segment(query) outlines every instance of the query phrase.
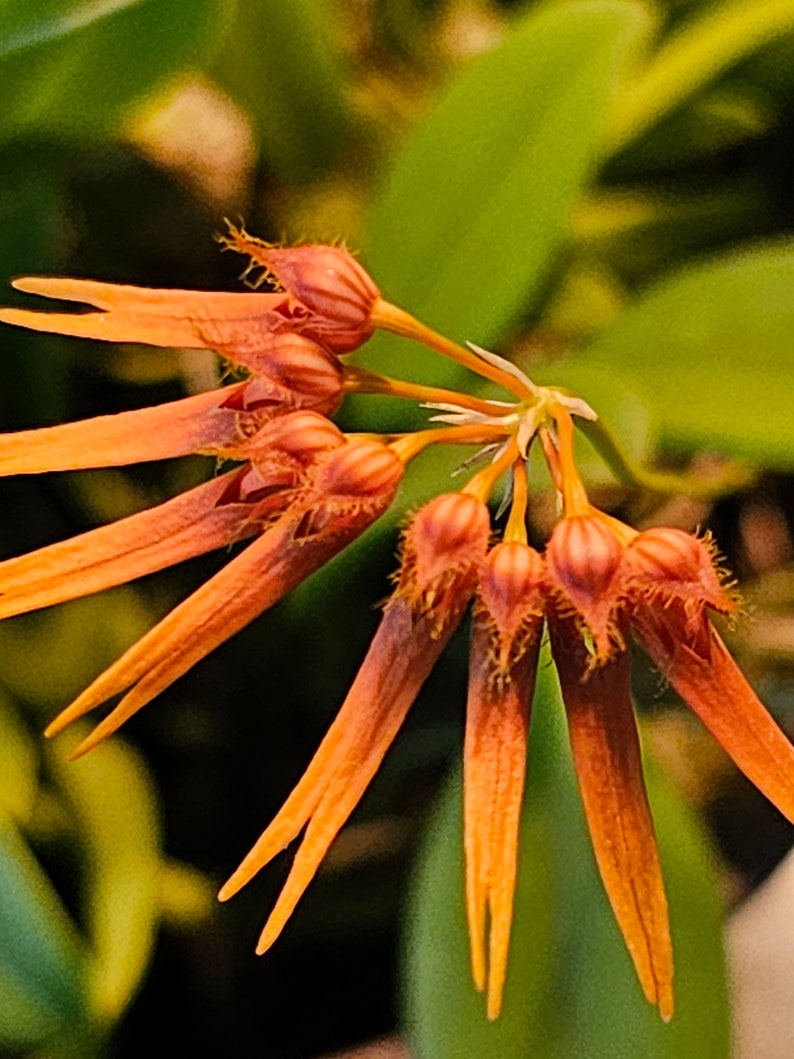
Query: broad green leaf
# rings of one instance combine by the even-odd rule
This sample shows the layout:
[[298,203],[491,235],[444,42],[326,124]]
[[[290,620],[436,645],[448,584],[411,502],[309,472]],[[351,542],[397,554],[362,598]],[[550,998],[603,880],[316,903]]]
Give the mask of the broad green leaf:
[[653,429],[663,443],[687,451],[706,446],[782,469],[794,467],[794,421],[791,415],[791,395],[794,389],[794,242],[750,246],[741,252],[708,260],[665,279],[640,296],[622,316],[575,356],[562,364],[568,385],[577,386],[576,373],[582,367],[589,377],[602,369],[613,382],[618,401],[622,381],[641,398],[652,413]]
[[137,98],[197,56],[210,42],[211,31],[218,28],[219,0],[47,0],[30,4],[27,0],[7,0],[0,8],[0,95],[3,100],[0,137],[6,138],[22,131],[43,131],[51,134],[97,137],[107,132]]
[[692,1055],[721,1059],[728,1055],[728,1023],[717,887],[702,834],[673,791],[650,770],[650,787],[670,904],[677,963],[677,1014],[668,1026],[645,1001],[598,877],[576,790],[554,672],[546,659],[541,669],[532,725],[529,775],[520,842],[520,873],[505,1010],[498,1023],[489,1026],[471,985],[463,904],[459,780],[449,786],[427,837],[408,905],[408,943],[405,975],[407,1017],[418,1059],[478,1059],[486,1054],[512,1059],[541,1054],[546,1059],[593,1059],[640,1055],[645,1059],[664,1059]]
[[249,111],[261,141],[263,155],[282,179],[306,183],[319,175],[337,158],[347,141],[349,121],[343,91],[341,58],[333,45],[331,7],[313,0],[292,0],[288,3],[248,3],[240,3],[224,49],[213,66],[212,74]]
[[46,875],[8,815],[0,810],[0,1046],[29,1046],[38,1044],[86,1020],[85,992],[87,957],[73,925]]
[[[383,175],[383,188],[370,220],[366,260],[387,298],[454,338],[489,344],[503,336],[521,313],[535,306],[566,236],[569,212],[592,172],[607,115],[629,53],[647,25],[646,7],[630,0],[581,0],[546,5],[514,24],[502,44],[462,70]],[[384,371],[447,385],[462,377],[461,370],[407,341],[376,340],[367,363]],[[390,407],[378,400],[379,411]]]
[[789,0],[728,0],[728,2],[712,4],[701,14],[688,20],[679,31],[669,38],[632,83],[626,85],[609,126],[609,149],[618,151],[715,80],[729,68],[759,49],[794,31],[794,7]]
[[115,738],[73,764],[66,761],[63,753],[76,744],[88,729],[86,725],[76,725],[51,745],[50,766],[74,816],[85,865],[84,892],[84,914],[92,955],[87,988],[92,1018],[102,1025],[117,1019],[138,988],[149,963],[159,918],[161,857],[159,821],[152,782],[139,756],[119,738]]

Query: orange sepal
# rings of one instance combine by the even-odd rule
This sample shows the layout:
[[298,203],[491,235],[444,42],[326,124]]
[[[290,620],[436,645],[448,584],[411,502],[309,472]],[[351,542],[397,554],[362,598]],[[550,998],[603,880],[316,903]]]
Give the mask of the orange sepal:
[[254,353],[270,334],[289,325],[284,315],[289,299],[284,293],[214,292],[152,289],[86,280],[52,277],[25,277],[14,281],[13,286],[23,292],[56,299],[84,303],[105,311],[84,313],[43,312],[12,308],[0,309],[0,321],[38,331],[122,343],[148,344],[165,347],[208,348],[222,352],[244,367],[247,353]]
[[622,650],[595,670],[589,663],[589,656],[573,620],[550,615],[549,622],[552,653],[558,672],[567,716],[574,763],[590,835],[602,880],[648,1001],[656,1005],[665,1022],[673,1016],[673,963],[667,906],[654,829],[643,778],[640,746],[630,695],[629,655]]
[[794,823],[794,748],[752,689],[720,637],[705,616],[701,615],[699,629],[693,633],[691,616],[682,608],[671,605],[663,609],[637,606],[632,615],[632,624],[642,645],[661,672],[742,771],[790,822]]
[[543,608],[541,595],[542,559],[533,549],[516,541],[496,545],[488,555],[480,576],[480,590],[473,623],[464,751],[464,833],[467,907],[473,979],[479,991],[487,990],[487,1016],[494,1020],[500,1012],[507,966],[517,865],[518,832],[525,773],[529,714],[536,676]]
[[250,536],[260,529],[261,524],[251,518],[251,504],[220,502],[240,477],[240,471],[232,471],[155,507],[25,555],[0,563],[0,619],[31,611],[97,592],[118,585]]
[[341,709],[312,762],[283,807],[220,892],[222,901],[231,897],[306,827],[306,832],[281,895],[265,925],[256,950],[261,954],[275,941],[317,869],[330,844],[359,801],[428,674],[461,619],[474,589],[476,570],[486,551],[489,521],[487,508],[473,497],[448,493],[423,507],[406,530],[400,579],[368,652]]
[[224,449],[240,437],[238,412],[223,406],[231,396],[245,387],[243,383],[202,393],[153,407],[94,418],[52,427],[21,431],[0,435],[0,475],[23,474],[117,466]]
[[224,641],[260,615],[358,536],[389,506],[402,472],[402,465],[384,445],[362,440],[335,448],[319,466],[315,481],[336,482],[340,493],[317,493],[308,485],[302,501],[296,501],[267,531],[167,616],[111,666],[47,727],[46,734],[50,737],[115,694],[135,685],[117,706],[69,756],[78,757],[112,733],[133,714]]

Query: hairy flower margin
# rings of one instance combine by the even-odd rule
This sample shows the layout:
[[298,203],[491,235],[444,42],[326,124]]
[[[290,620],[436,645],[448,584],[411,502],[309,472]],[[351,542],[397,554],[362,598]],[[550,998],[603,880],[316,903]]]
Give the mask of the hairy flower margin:
[[[486,994],[489,1019],[499,1014],[507,965],[531,704],[544,626],[559,676],[581,796],[599,871],[646,996],[666,1020],[673,1014],[673,966],[666,900],[629,687],[629,636],[633,637],[752,782],[794,823],[794,749],[748,685],[709,619],[710,611],[732,616],[738,604],[718,569],[711,541],[662,526],[639,532],[591,505],[574,461],[574,416],[596,418],[589,406],[561,390],[537,387],[512,364],[478,347],[462,348],[382,299],[371,277],[345,249],[335,246],[274,247],[231,227],[224,245],[251,258],[249,268],[275,290],[226,293],[156,290],[65,278],[23,278],[13,284],[21,291],[93,307],[87,314],[0,309],[0,321],[36,330],[112,341],[214,350],[229,361],[243,381],[157,407],[53,427],[0,435],[0,475],[122,465],[200,452],[231,463],[231,469],[158,507],[0,564],[0,619],[99,591],[208,551],[247,542],[227,565],[127,651],[49,725],[50,736],[114,696],[123,697],[71,756],[86,753],[214,648],[267,609],[366,530],[391,505],[407,464],[430,444],[479,445],[485,462],[459,491],[438,495],[415,514],[404,531],[399,574],[377,632],[341,709],[304,776],[218,896],[229,899],[279,852],[303,834],[289,876],[260,936],[258,953],[276,940],[336,835],[358,803],[430,671],[471,604],[473,614],[464,755],[464,827],[467,911],[474,983]],[[512,400],[494,401],[377,375],[343,361],[380,328],[418,341],[504,387]],[[444,425],[402,435],[345,435],[329,419],[348,392],[387,394],[420,402]],[[538,439],[561,500],[561,514],[542,555],[527,543],[527,450]],[[495,541],[488,501],[506,474],[511,505],[501,540]]]

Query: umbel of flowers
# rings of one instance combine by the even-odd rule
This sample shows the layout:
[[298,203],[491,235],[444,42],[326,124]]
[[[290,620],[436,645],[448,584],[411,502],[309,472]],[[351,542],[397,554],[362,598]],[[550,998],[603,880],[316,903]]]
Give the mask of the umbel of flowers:
[[[637,531],[591,505],[574,461],[574,417],[596,418],[587,404],[557,389],[537,387],[511,363],[476,347],[462,348],[383,299],[373,281],[348,251],[334,245],[276,248],[231,228],[225,245],[245,254],[275,290],[220,293],[157,290],[62,278],[24,278],[14,284],[22,292],[90,305],[91,313],[0,310],[0,321],[36,330],[113,341],[216,350],[245,380],[157,407],[0,437],[0,473],[7,475],[127,464],[195,453],[212,454],[231,468],[163,505],[0,564],[0,617],[8,617],[98,591],[214,549],[243,544],[226,566],[126,652],[50,724],[49,736],[115,696],[122,698],[72,755],[91,749],[210,651],[258,616],[367,529],[390,506],[407,464],[430,444],[482,446],[483,461],[460,490],[442,492],[414,515],[404,531],[399,572],[374,638],[334,722],[287,802],[219,893],[227,900],[289,843],[301,838],[287,881],[261,933],[258,953],[274,943],[334,838],[364,793],[428,674],[470,605],[473,613],[464,755],[464,819],[467,908],[474,982],[486,994],[488,1017],[499,1014],[507,964],[531,703],[543,630],[546,626],[562,690],[579,787],[600,874],[644,991],[666,1020],[673,1014],[673,965],[666,901],[629,688],[629,644],[632,636],[749,778],[794,822],[794,750],[741,674],[709,620],[709,612],[732,615],[737,601],[722,581],[711,542],[668,527]],[[343,361],[379,328],[417,340],[503,387],[510,400],[498,401],[384,377]],[[344,435],[329,418],[348,392],[406,397],[434,409],[436,425],[404,435]],[[527,543],[527,451],[538,442],[559,495],[561,514],[542,555]],[[506,476],[511,504],[498,540],[487,503]]]

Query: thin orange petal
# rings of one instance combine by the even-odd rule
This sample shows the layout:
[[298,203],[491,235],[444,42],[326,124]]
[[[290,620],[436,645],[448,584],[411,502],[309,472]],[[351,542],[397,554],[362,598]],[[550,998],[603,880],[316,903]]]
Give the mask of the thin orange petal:
[[623,651],[595,670],[572,620],[549,616],[552,652],[560,677],[576,771],[590,834],[603,882],[648,1001],[658,1006],[662,1019],[669,1020],[673,1013],[673,965],[667,906],[652,819],[643,780],[640,745],[629,690],[629,655]]
[[720,637],[705,617],[701,617],[701,627],[696,637],[688,634],[687,618],[673,608],[652,610],[641,606],[632,616],[632,622],[642,645],[665,677],[700,719],[741,770],[790,822],[794,823],[794,747],[773,719],[750,686]]
[[179,456],[222,448],[239,438],[238,413],[222,406],[244,383],[206,392],[157,406],[50,427],[0,435],[0,475],[24,474],[115,466]]
[[402,473],[402,465],[386,446],[363,439],[335,448],[318,468],[315,484],[323,481],[338,488],[338,495],[315,492],[315,486],[307,486],[303,500],[294,504],[263,535],[174,610],[120,658],[50,724],[45,734],[53,735],[112,696],[136,684],[112,712],[70,756],[79,756],[118,728],[120,724],[220,644],[266,610],[358,536],[389,506]]
[[[473,977],[480,992],[487,986],[487,1015],[494,1020],[500,1012],[506,973],[517,866],[518,833],[525,774],[529,714],[536,673],[539,644],[539,636],[507,672],[499,671],[495,665],[492,629],[476,618],[472,638],[464,756],[464,822],[467,904]],[[486,919],[490,916],[487,961],[486,957]]]
[[242,503],[220,504],[224,493],[239,475],[239,471],[232,471],[195,488],[163,504],[69,539],[0,563],[0,619],[31,611],[104,590],[224,546],[256,533],[261,525],[250,518],[251,506]]
[[302,516],[291,513],[280,520],[176,608],[111,666],[49,725],[46,735],[53,735],[112,696],[135,684],[134,688],[73,754],[78,756],[115,731],[128,718],[228,638],[235,634],[275,603],[362,532],[373,519],[347,519],[345,527],[335,524],[309,538],[295,539],[296,530]]
[[167,347],[207,348],[251,348],[258,334],[267,334],[284,322],[278,311],[288,300],[283,293],[255,293],[160,290],[65,278],[25,277],[13,283],[18,290],[47,297],[84,303],[108,311],[76,314],[33,311],[10,308],[0,310],[0,321],[38,331],[117,342],[141,343]]
[[235,873],[226,882],[219,895],[224,901],[232,896],[297,835],[308,820],[309,825],[284,888],[264,928],[256,951],[261,953],[273,943],[317,869],[330,844],[362,796],[421,687],[459,621],[461,610],[448,611],[443,625],[437,612],[418,618],[408,599],[398,596],[391,600],[358,674],[336,718],[302,780]]

